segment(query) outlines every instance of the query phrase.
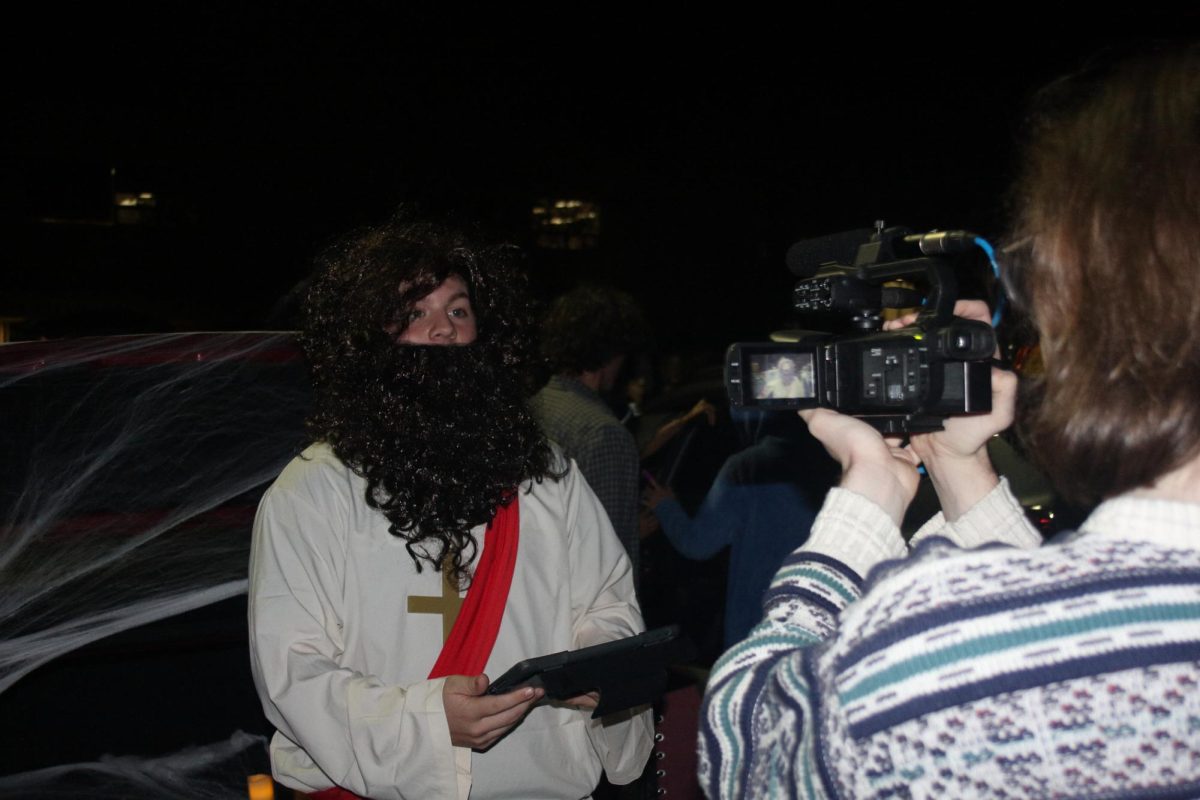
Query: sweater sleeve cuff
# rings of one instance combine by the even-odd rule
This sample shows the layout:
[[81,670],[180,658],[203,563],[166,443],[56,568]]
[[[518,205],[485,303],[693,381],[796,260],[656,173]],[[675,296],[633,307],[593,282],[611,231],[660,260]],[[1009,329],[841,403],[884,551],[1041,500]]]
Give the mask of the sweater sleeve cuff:
[[941,512],[925,524],[910,540],[910,547],[914,547],[924,539],[934,535],[944,536],[960,547],[968,549],[994,543],[1001,543],[1025,549],[1036,548],[1042,544],[1042,538],[1033,527],[1013,494],[1006,478],[1001,477],[996,487],[953,523],[946,523]]
[[812,528],[809,538],[799,551],[815,552],[840,561],[863,579],[875,565],[886,560],[901,558],[906,555],[905,545],[898,528],[881,508],[858,493],[843,488],[833,488],[829,492]]
[[940,510],[931,518],[923,524],[909,540],[909,548],[913,548],[923,540],[933,536],[940,536],[951,537],[952,535],[948,528],[948,524],[945,519],[943,514]]
[[955,543],[964,548],[972,548],[991,543],[1002,543],[1025,549],[1035,548],[1041,545],[1042,539],[1027,518],[1020,504],[1013,494],[1006,478],[1001,478],[996,488],[950,525]]

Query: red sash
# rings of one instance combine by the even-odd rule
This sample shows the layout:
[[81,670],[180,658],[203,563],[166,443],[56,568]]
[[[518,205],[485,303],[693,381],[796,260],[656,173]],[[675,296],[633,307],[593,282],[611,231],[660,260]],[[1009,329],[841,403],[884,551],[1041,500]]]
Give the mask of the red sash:
[[[429,674],[430,679],[453,675],[476,675],[482,673],[497,638],[515,567],[519,537],[519,500],[514,494],[510,503],[499,507],[487,527],[484,550],[457,618],[438,658]],[[308,795],[314,800],[359,800],[359,796],[345,789],[335,786]]]
[[500,506],[487,526],[484,551],[473,576],[469,590],[446,642],[428,677],[432,679],[452,675],[477,675],[482,673],[495,643],[511,585],[517,554],[519,535],[519,503],[515,495],[509,504]]

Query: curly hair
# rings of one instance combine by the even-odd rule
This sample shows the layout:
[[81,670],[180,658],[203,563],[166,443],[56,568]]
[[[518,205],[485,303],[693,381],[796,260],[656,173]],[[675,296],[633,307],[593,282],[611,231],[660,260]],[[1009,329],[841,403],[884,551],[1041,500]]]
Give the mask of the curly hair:
[[1067,498],[1086,504],[1150,484],[1200,453],[1200,407],[1195,394],[1200,381],[1200,267],[1200,46],[1190,45],[1091,69],[1047,87],[1038,98],[1021,177],[1014,195],[1018,211],[1010,250],[1014,256],[1012,290],[1029,310],[1039,335],[1047,373],[1022,398],[1018,426],[1040,464]]
[[552,303],[542,327],[542,353],[549,367],[555,372],[573,374],[599,369],[616,356],[629,354],[643,347],[649,338],[647,325],[637,304],[629,294],[612,288],[597,286],[582,286],[567,292]]
[[[533,362],[533,307],[512,246],[480,246],[461,231],[441,223],[413,220],[400,213],[383,225],[354,232],[327,249],[317,260],[318,272],[307,297],[302,345],[311,366],[315,405],[306,425],[311,436],[330,445],[337,456],[367,481],[366,501],[385,516],[392,534],[402,539],[419,572],[426,561],[437,571],[445,567],[454,585],[467,586],[478,547],[470,529],[491,520],[497,507],[513,501],[516,487],[526,480],[553,477],[551,450],[527,407],[529,370]],[[394,333],[405,326],[414,305],[453,275],[466,282],[479,329],[475,343],[463,346],[398,345]]]

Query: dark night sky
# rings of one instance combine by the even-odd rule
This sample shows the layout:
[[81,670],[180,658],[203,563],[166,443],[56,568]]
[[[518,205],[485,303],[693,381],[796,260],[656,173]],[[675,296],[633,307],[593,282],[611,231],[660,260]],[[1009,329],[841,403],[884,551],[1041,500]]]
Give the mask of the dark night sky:
[[[59,10],[11,27],[6,37],[7,100],[0,143],[1,220],[11,245],[0,275],[0,316],[85,310],[96,319],[130,309],[172,327],[263,327],[272,304],[305,274],[314,251],[337,232],[381,218],[403,200],[481,220],[518,241],[528,242],[528,207],[541,196],[579,196],[602,204],[602,248],[586,254],[532,254],[529,267],[546,295],[586,275],[620,284],[639,295],[668,345],[759,336],[786,317],[788,280],[781,255],[792,240],[885,220],[918,228],[965,227],[996,235],[1003,225],[1001,194],[1011,172],[1015,136],[1028,92],[1103,46],[1195,28],[1196,15],[1109,20],[1084,31],[1051,18],[933,21],[842,14],[834,23],[769,18],[765,12],[705,20],[617,11],[467,20],[469,13],[431,15],[375,4],[320,10],[302,4],[111,10],[99,17]],[[114,165],[118,190],[155,191],[176,223],[156,230],[35,223],[34,218],[104,214]],[[128,323],[96,320],[98,331]]]

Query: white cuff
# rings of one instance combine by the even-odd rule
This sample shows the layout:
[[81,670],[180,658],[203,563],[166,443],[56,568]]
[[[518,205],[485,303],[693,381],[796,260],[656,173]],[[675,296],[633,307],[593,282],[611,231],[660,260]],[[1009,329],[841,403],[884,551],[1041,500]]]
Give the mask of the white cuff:
[[809,538],[799,550],[818,553],[839,560],[863,578],[880,562],[904,557],[906,553],[905,545],[898,528],[884,511],[872,501],[853,491],[836,487],[830,490],[812,528]]
[[1024,511],[1012,493],[1006,478],[1001,477],[996,487],[953,523],[946,523],[940,512],[917,531],[908,544],[913,548],[924,539],[934,535],[944,536],[960,547],[969,549],[992,543],[1001,543],[1025,549],[1031,549],[1040,546],[1043,540],[1026,517]]

